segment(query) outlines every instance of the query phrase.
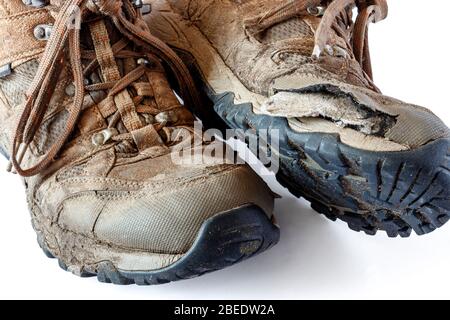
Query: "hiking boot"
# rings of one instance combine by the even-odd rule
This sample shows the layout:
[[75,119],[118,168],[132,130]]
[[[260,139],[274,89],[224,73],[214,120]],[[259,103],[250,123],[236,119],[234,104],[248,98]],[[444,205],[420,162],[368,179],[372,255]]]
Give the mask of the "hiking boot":
[[[279,151],[280,169],[277,175],[279,181],[297,196],[301,196],[312,202],[313,208],[333,220],[340,219],[348,223],[351,229],[373,235],[379,230],[385,230],[390,237],[408,237],[413,229],[419,236],[432,231],[449,221],[450,197],[449,128],[429,110],[402,102],[382,95],[373,81],[368,44],[367,29],[369,22],[376,22],[387,17],[387,5],[385,0],[288,1],[284,0],[209,1],[199,0],[150,0],[143,2],[152,4],[152,13],[145,18],[154,33],[182,55],[211,101],[211,107],[205,110],[194,110],[205,121],[219,116],[226,125],[231,128],[278,129],[281,137]],[[356,5],[358,16],[353,16]]]
[[[246,259],[269,248],[279,240],[279,233],[272,217],[274,195],[256,174],[246,166],[229,164],[217,153],[223,144],[202,142],[201,133],[194,131],[194,117],[176,96],[165,75],[171,75],[186,106],[200,103],[186,67],[171,49],[151,34],[141,15],[149,10],[135,1],[26,1],[14,0],[0,4],[0,31],[3,44],[0,56],[2,74],[0,81],[0,142],[3,152],[12,162],[12,170],[24,177],[33,224],[40,244],[48,256],[58,258],[63,268],[81,276],[97,276],[100,281],[118,284],[158,284],[190,278],[223,268]],[[191,154],[200,154],[201,161],[188,161]]]

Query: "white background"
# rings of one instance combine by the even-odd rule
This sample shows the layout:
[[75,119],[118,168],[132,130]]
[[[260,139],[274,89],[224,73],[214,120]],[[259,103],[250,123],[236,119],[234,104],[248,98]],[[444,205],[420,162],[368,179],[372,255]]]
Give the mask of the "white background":
[[[450,298],[450,224],[429,235],[422,237],[413,236],[408,239],[390,239],[382,232],[374,238],[350,231],[343,222],[334,223],[313,212],[307,203],[292,196],[273,179],[268,180],[274,191],[284,197],[276,202],[276,211],[282,234],[279,245],[263,255],[225,270],[192,280],[154,287],[116,286],[98,283],[95,279],[81,279],[59,269],[56,260],[47,259],[38,247],[31,225],[21,182],[18,177],[0,170],[0,197],[1,201],[0,218],[0,298],[17,298],[156,299],[270,299],[363,298]],[[430,108],[450,126],[449,80],[450,68],[448,37],[450,2],[441,0],[414,0],[390,1],[390,14],[389,19],[371,27],[370,35],[376,82],[385,94]],[[6,160],[0,159],[0,167],[6,167]]]

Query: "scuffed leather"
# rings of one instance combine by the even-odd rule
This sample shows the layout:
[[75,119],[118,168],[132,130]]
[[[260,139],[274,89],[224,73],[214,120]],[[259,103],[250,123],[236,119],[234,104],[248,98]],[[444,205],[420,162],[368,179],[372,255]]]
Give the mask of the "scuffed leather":
[[54,21],[47,8],[23,11],[28,8],[23,5],[15,4],[15,1],[10,1],[8,6],[5,5],[6,1],[4,2],[2,11],[8,10],[8,16],[0,16],[0,39],[2,39],[0,54],[0,66],[8,64],[16,66],[29,61],[38,57],[44,50],[46,42],[37,40],[34,35],[34,30],[37,25],[49,25]]
[[[159,60],[155,59],[146,70],[149,80],[142,76],[120,92],[129,93],[136,122],[147,121],[141,113],[146,113],[150,119],[165,111],[169,112],[172,119],[166,123],[150,121],[136,130],[126,130],[122,120],[113,127],[126,137],[122,140],[112,140],[100,146],[93,143],[93,135],[109,127],[118,109],[113,97],[107,98],[107,89],[91,92],[86,91],[81,112],[69,140],[51,163],[36,175],[24,179],[27,190],[27,196],[36,230],[48,233],[46,240],[54,253],[64,257],[70,256],[70,252],[59,252],[69,240],[54,232],[54,225],[68,234],[74,234],[102,245],[132,252],[139,250],[149,253],[185,254],[193,243],[201,226],[207,219],[223,212],[251,203],[258,205],[271,216],[273,208],[273,194],[248,166],[223,164],[225,159],[206,158],[204,163],[175,163],[172,158],[178,143],[188,146],[190,151],[203,153],[207,146],[201,139],[196,148],[192,147],[194,116],[178,100]],[[42,122],[23,162],[26,166],[45,155],[47,150],[66,128],[68,114],[73,100],[70,91],[73,79],[70,66],[65,66],[60,74]],[[18,68],[9,76],[1,80],[1,88],[15,87],[14,94],[23,97],[18,103],[12,103],[0,89],[0,141],[3,149],[10,151],[18,115],[22,110],[28,87],[32,82],[35,69],[31,68],[21,72],[28,73],[26,81],[17,81]],[[31,26],[34,22],[32,15],[45,9],[37,10],[24,7],[21,0],[0,1],[0,19],[7,19],[15,14],[31,15],[26,25]],[[108,36],[99,28],[95,28],[97,49],[102,52],[101,58],[108,60],[103,66],[114,66],[116,61],[106,40]],[[22,30],[11,30],[18,47],[25,48],[34,43],[21,32],[33,33],[31,29]],[[184,132],[178,136],[184,139],[174,141],[166,141],[157,129],[169,136],[178,129]],[[130,58],[119,66],[135,70],[138,59]],[[91,84],[99,84],[101,70],[96,70],[89,78]],[[82,28],[82,36],[92,36],[86,28]],[[31,63],[37,65],[42,57],[38,56]],[[122,76],[117,69],[112,72]],[[3,46],[0,51],[8,51]],[[163,263],[174,262],[169,259]],[[59,1],[52,1],[55,6]]]

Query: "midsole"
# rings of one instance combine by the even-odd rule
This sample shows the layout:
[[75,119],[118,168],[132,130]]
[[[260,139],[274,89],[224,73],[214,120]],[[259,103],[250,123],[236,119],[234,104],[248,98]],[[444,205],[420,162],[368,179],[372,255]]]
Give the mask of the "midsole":
[[64,229],[40,215],[39,222],[35,214],[33,220],[33,224],[39,237],[42,237],[47,248],[52,254],[62,260],[67,266],[69,270],[76,274],[81,274],[82,271],[94,271],[96,264],[105,261],[113,263],[116,268],[130,271],[157,270],[168,267],[183,258],[186,254],[161,254],[116,247],[110,244],[96,241],[84,235],[78,234]]
[[[161,271],[171,267],[184,260],[184,258],[188,259],[203,235],[204,235],[206,226],[214,219],[233,213],[240,212],[238,211],[251,205],[249,204],[219,213],[204,221],[199,231],[195,240],[187,252],[180,254],[168,254],[154,253],[145,251],[128,249],[115,246],[108,243],[97,241],[85,235],[75,233],[64,229],[47,219],[39,213],[39,209],[35,210],[39,215],[33,214],[33,223],[41,243],[53,256],[57,257],[67,266],[68,270],[79,275],[86,273],[96,274],[97,265],[102,262],[111,262],[116,269],[126,272],[148,272]],[[273,215],[269,215],[261,209],[260,210],[274,225],[275,221]],[[236,230],[240,227],[245,227],[238,222],[233,220],[236,225]]]

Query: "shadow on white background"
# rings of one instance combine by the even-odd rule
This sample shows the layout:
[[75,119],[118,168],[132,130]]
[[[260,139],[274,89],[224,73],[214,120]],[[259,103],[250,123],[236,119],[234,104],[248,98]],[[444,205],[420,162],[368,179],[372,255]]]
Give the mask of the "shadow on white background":
[[[95,278],[81,279],[61,270],[56,261],[46,258],[37,245],[34,232],[31,227],[20,181],[17,177],[1,172],[0,192],[3,196],[0,229],[0,240],[2,251],[0,270],[2,281],[0,288],[0,298],[75,298],[170,299],[289,299],[338,298],[431,298],[448,297],[450,260],[448,249],[450,241],[449,225],[425,237],[413,236],[409,239],[388,239],[384,233],[372,237],[350,231],[344,223],[334,223],[315,213],[305,201],[296,199],[270,177],[266,177],[274,191],[284,197],[277,200],[276,207],[277,219],[282,231],[281,242],[270,251],[233,267],[195,279],[159,286],[148,287],[128,286],[124,287],[98,283]],[[1,160],[0,165],[6,165],[6,161]]]

